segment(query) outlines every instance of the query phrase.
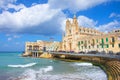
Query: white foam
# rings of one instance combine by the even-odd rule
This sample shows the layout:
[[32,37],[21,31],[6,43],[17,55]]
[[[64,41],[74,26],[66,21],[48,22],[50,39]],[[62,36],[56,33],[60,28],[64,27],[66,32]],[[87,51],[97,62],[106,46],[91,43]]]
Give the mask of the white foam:
[[[18,77],[14,79],[11,80],[107,80],[107,76],[102,72],[98,70],[96,70],[98,71],[97,74],[96,76],[96,71],[93,72],[91,72],[91,68],[89,72],[88,70],[89,73],[83,73],[83,71],[80,75],[81,70],[80,72],[71,73],[67,74],[52,74],[47,72],[54,70],[53,69],[53,67],[51,66],[47,66],[43,68],[41,68],[38,70],[37,71],[33,69],[29,69],[25,70],[25,72],[21,75]],[[46,71],[45,75],[44,73],[43,75],[42,71]],[[99,67],[98,69],[100,69]]]
[[92,63],[76,63],[73,65],[82,66],[92,66]]
[[46,73],[53,70],[53,67],[51,66],[47,66],[43,68],[39,68],[41,69],[37,71],[32,69],[28,69],[22,74],[18,77],[15,79],[24,80],[48,80],[50,79],[45,79],[51,76],[47,74],[44,73]]
[[43,72],[41,73],[46,73],[53,70],[53,67],[52,66],[48,66],[44,68],[42,68],[39,70]]
[[20,67],[21,68],[30,67],[34,65],[36,65],[36,63],[31,63],[22,65],[21,64],[17,65],[8,65],[8,67]]

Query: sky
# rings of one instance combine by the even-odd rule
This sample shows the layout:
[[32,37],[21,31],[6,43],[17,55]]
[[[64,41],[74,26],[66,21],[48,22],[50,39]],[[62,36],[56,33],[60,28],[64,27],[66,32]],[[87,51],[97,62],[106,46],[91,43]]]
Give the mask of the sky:
[[54,41],[61,41],[62,39],[62,35],[65,30],[65,23],[66,19],[67,19],[71,20],[75,14],[77,18],[80,26],[92,28],[99,30],[103,32],[109,32],[113,30],[114,29],[120,29],[120,0],[0,0],[0,51],[24,51],[25,42],[30,41],[35,42],[33,41],[39,40],[50,41],[51,37]]

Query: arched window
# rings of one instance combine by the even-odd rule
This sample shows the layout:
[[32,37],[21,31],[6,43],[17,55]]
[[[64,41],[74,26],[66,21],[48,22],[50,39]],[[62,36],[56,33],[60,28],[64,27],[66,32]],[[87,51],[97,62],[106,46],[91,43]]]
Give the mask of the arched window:
[[71,29],[69,29],[69,33],[71,34]]
[[108,38],[106,38],[106,42],[108,42]]

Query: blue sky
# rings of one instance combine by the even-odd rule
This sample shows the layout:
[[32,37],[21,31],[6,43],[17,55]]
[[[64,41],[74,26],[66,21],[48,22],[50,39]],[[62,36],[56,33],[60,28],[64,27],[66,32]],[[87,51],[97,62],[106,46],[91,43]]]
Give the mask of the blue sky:
[[88,27],[97,29],[104,32],[108,32],[114,29],[120,29],[120,0],[0,0],[0,51],[24,51],[25,42],[27,41],[31,41],[42,40],[49,41],[51,37],[52,38],[56,41],[61,41],[62,37],[62,33],[64,32],[65,28],[65,23],[66,19],[72,19],[74,14],[76,15],[80,26]]

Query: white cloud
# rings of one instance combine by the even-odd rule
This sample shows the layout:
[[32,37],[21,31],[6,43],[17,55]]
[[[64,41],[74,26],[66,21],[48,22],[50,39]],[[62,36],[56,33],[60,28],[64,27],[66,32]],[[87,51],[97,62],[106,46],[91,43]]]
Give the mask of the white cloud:
[[17,11],[21,10],[21,9],[25,8],[25,5],[21,4],[17,5],[12,4],[8,4],[6,8],[7,9],[12,8],[16,10]]
[[16,35],[14,35],[13,38],[20,38],[22,36]]
[[49,3],[52,8],[57,8],[61,9],[65,10],[63,9],[68,9],[74,12],[74,13],[78,11],[85,10],[89,8],[91,8],[95,6],[109,1],[110,0],[61,0],[63,1],[59,0],[49,0],[48,3],[48,5]]
[[[0,32],[13,33],[23,33],[38,34],[47,35],[51,35],[55,34],[60,33],[60,32],[65,30],[65,25],[66,17],[62,10],[67,9],[71,10],[71,11],[75,12],[88,9],[103,3],[107,2],[108,0],[76,0],[77,1],[71,0],[62,0],[62,2],[59,0],[49,0],[47,4],[35,4],[28,8],[22,4],[16,5],[12,4],[17,0],[6,0],[9,1],[5,4],[7,4],[6,9],[13,8],[17,11],[12,13],[7,11],[3,11],[2,15],[1,13],[0,16]],[[80,26],[91,27],[96,27],[97,21],[94,21],[94,20],[82,15],[78,17],[78,22]],[[99,28],[100,30],[100,27]],[[15,36],[14,37],[15,39]],[[16,37],[17,39],[17,36]]]
[[111,13],[109,17],[110,18],[116,17],[114,18],[120,18],[120,14],[112,13]]
[[7,33],[6,36],[10,36],[11,35]]
[[88,27],[91,28],[96,27],[97,21],[95,21],[85,16],[82,16],[82,15],[78,17],[78,22],[80,26]]
[[35,33],[46,33],[44,32],[47,28],[49,33],[49,29],[51,32],[54,31],[52,28],[58,29],[56,28],[60,29],[59,25],[57,25],[61,23],[59,21],[63,20],[64,16],[65,17],[63,13],[58,9],[50,9],[48,4],[37,4],[39,5],[35,5],[28,8],[24,7],[24,8],[17,12],[11,13],[7,11],[5,11],[1,14],[0,15],[0,31],[9,32],[21,32],[19,33],[25,32],[30,33],[28,32]]
[[[78,20],[78,25],[83,27],[94,28],[96,27],[97,21],[94,21],[94,20],[82,15],[80,15],[79,17],[78,15],[77,22]],[[62,23],[62,30],[65,31],[66,20],[67,20],[66,18],[65,20],[64,20],[60,23]],[[69,21],[72,23],[73,19],[72,18],[68,18]]]
[[8,4],[16,2],[18,0],[0,0],[0,8],[4,8],[2,9],[6,8],[6,7]]
[[[88,18],[89,17],[83,16],[83,15],[78,16],[77,20],[78,20],[78,24],[79,24],[79,26],[82,26],[83,27],[93,28],[102,31],[102,32],[109,32],[112,31],[113,29],[119,29],[120,28],[120,22],[116,20],[110,22],[105,24],[102,24],[102,25],[98,25],[98,22],[92,19]],[[64,20],[64,22],[62,22],[62,25],[65,26],[65,22],[66,22],[66,20]],[[72,18],[69,18],[70,21],[72,22]],[[65,30],[65,27],[63,27],[63,30]],[[98,25],[98,26],[97,25]]]
[[[93,29],[96,29],[102,31],[102,32],[109,32],[112,31],[113,29],[119,29],[120,28],[120,22],[116,20],[110,22],[105,24],[102,24],[102,25],[98,25],[98,22],[92,19],[88,18],[89,17],[83,16],[83,15],[78,16],[77,20],[78,20],[78,24],[79,24],[79,26],[82,26],[83,27],[93,28]],[[63,28],[63,30],[65,30],[65,24],[66,24],[66,20],[65,20],[62,22],[62,28]],[[72,22],[72,18],[69,18],[70,21]],[[98,26],[97,25],[98,25]]]
[[10,28],[12,26],[17,29],[21,28],[34,26],[39,24],[50,19],[51,18],[56,14],[57,10],[55,10],[49,9],[49,5],[45,4],[41,5],[39,5],[33,6],[29,8],[25,8],[18,12],[11,13],[7,11],[6,11],[1,14],[0,15],[0,19],[1,17],[0,22],[0,26],[4,26]]
[[16,45],[20,45],[22,43],[19,42],[15,42]]
[[116,20],[110,22],[105,24],[99,25],[97,27],[98,22],[93,20],[94,19],[91,19],[85,16],[79,16],[78,18],[78,22],[80,26],[92,28],[99,30],[103,32],[108,32],[113,30],[114,29],[119,29],[120,27],[120,22]]
[[109,23],[98,26],[97,29],[98,29],[104,32],[108,32],[114,30],[115,29],[119,29],[120,27],[120,22],[116,21],[111,21],[113,22],[109,22]]
[[11,41],[13,39],[10,37],[6,40]]
[[16,35],[10,34],[6,34],[7,40],[9,41],[22,37],[20,35]]

